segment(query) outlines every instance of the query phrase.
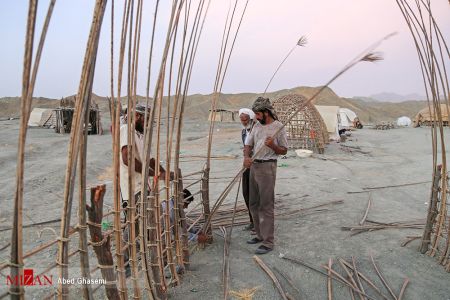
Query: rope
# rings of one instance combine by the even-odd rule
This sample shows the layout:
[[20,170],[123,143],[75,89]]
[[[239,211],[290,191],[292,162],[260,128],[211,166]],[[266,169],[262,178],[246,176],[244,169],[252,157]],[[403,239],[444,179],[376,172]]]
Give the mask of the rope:
[[56,289],[56,294],[59,296],[63,296],[64,297],[70,295],[67,293],[63,293],[58,289],[57,291]]
[[7,266],[19,268],[23,267],[24,266],[23,262],[22,264],[18,264],[10,262],[9,263],[8,261]]
[[75,227],[75,229],[86,230],[87,230],[88,226],[87,225],[83,225],[77,224]]
[[116,267],[113,265],[107,265],[97,264],[98,268],[103,269],[112,269]]
[[86,223],[91,226],[98,227],[98,228],[102,228],[102,224],[92,222],[88,220]]
[[55,263],[60,266],[68,267],[69,265],[70,264],[61,263],[60,261],[56,260]]
[[20,295],[18,296],[23,295],[24,295],[24,291],[20,292],[21,291],[17,292],[15,292],[10,290],[9,289],[8,294],[13,295]]
[[103,239],[101,241],[97,242],[91,241],[93,240],[88,241],[88,244],[92,245],[94,247],[99,247],[105,244],[107,240],[108,236],[109,235],[105,235]]

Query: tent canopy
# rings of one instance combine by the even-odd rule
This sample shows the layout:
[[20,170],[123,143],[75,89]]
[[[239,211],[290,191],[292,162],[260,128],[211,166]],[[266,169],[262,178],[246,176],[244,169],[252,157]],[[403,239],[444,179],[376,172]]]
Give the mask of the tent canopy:
[[347,129],[353,127],[353,122],[357,116],[356,113],[351,110],[347,108],[341,108],[339,109],[340,119],[340,123],[341,127],[340,129],[344,128]]
[[402,126],[406,127],[410,126],[412,122],[410,118],[406,116],[402,116],[397,119],[397,124],[398,126]]
[[[425,124],[430,123],[437,121],[437,116],[435,116],[435,112],[433,111],[430,112],[429,107],[424,108],[418,112],[414,119],[414,126],[420,126],[420,124],[425,123]],[[440,106],[441,114],[443,122],[448,124],[449,122],[449,112],[447,104],[441,104]]]
[[31,113],[29,118],[28,125],[29,126],[33,127],[44,126],[46,122],[47,121],[51,118],[53,111],[53,109],[39,108],[34,108]]
[[319,112],[321,116],[324,121],[328,131],[330,139],[333,140],[339,141],[340,140],[339,131],[339,122],[340,116],[339,107],[337,106],[323,106],[315,105],[316,108]]

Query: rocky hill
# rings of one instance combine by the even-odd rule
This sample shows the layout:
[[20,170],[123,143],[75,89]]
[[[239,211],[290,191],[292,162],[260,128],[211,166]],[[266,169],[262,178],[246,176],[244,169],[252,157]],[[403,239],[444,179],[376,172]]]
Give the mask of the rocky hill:
[[[408,101],[397,103],[390,102],[370,101],[366,99],[348,98],[339,97],[332,89],[326,88],[317,98],[313,103],[319,105],[334,105],[351,109],[357,113],[363,123],[373,123],[381,121],[391,121],[396,119],[401,116],[405,116],[414,117],[418,111],[426,106],[426,101]],[[213,97],[212,95],[193,94],[188,97],[185,108],[186,118],[201,119],[206,119],[210,108]],[[236,94],[220,94],[218,105],[219,108],[239,110],[238,109],[244,107],[250,107],[253,101],[262,94],[250,93],[240,93]],[[12,117],[16,117],[20,115],[20,97],[6,97],[0,99],[0,118]],[[308,98],[312,96],[320,87],[297,87],[290,89],[286,89],[268,93],[265,95],[271,99],[275,99],[283,95],[294,93],[303,95]],[[33,99],[32,107],[51,108],[59,107],[59,100],[39,97]],[[93,100],[99,107],[105,117],[109,116],[109,103],[107,98],[93,94]],[[143,97],[139,96],[137,101],[145,101]],[[122,103],[126,104],[126,99],[124,96]],[[75,96],[70,96],[67,98],[72,98]]]

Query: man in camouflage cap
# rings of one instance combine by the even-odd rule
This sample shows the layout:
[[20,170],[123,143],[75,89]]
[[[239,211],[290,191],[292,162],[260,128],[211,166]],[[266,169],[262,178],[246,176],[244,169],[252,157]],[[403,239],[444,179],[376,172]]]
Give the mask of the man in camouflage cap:
[[246,242],[249,244],[256,244],[263,242],[255,251],[256,254],[264,254],[273,250],[274,244],[274,211],[275,189],[277,162],[278,155],[286,155],[288,146],[287,141],[287,135],[282,123],[279,121],[271,103],[268,98],[259,97],[253,104],[252,109],[258,122],[254,126],[252,130],[245,140],[244,155],[244,160],[243,165],[250,170],[250,211],[253,218],[256,237]]

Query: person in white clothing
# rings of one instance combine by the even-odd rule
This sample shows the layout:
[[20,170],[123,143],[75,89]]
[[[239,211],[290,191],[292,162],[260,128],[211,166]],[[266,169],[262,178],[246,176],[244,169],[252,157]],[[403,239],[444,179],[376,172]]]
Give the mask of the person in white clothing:
[[[251,109],[245,108],[241,108],[239,111],[239,115],[242,127],[243,127],[241,132],[242,142],[245,147],[245,142],[246,138],[250,133],[253,127],[255,118],[255,113]],[[246,206],[248,210],[249,216],[249,224],[244,227],[244,230],[250,230],[252,234],[256,233],[254,230],[254,225],[252,216],[250,212],[249,199],[249,186],[250,170],[251,169],[247,168],[242,175],[242,192]]]
[[[124,209],[125,222],[130,221],[129,225],[125,227],[123,237],[125,242],[128,242],[130,226],[135,226],[137,236],[139,233],[139,227],[136,220],[128,220],[128,209],[130,197],[134,197],[136,205],[136,211],[139,212],[140,193],[141,185],[141,179],[143,168],[144,142],[143,136],[145,121],[145,115],[147,110],[147,121],[151,111],[150,108],[142,104],[138,104],[135,111],[134,134],[134,144],[130,146],[128,139],[128,134],[129,132],[127,123],[121,125],[120,130],[120,186],[122,201],[122,206]],[[154,176],[156,163],[155,159],[151,158],[148,172],[149,176]],[[124,256],[126,267],[126,273],[127,277],[131,274],[130,267],[128,263],[129,259],[129,251],[125,251]],[[130,151],[134,151],[134,170],[131,170],[131,175],[128,169]],[[134,178],[134,193],[131,195],[129,179],[132,175]],[[164,180],[166,175],[163,167],[159,166],[160,174],[159,179]],[[127,116],[124,117],[125,121]]]
[[[133,149],[135,158],[134,165],[134,169],[131,176],[134,176],[134,191],[135,195],[139,193],[141,185],[142,164],[144,151],[144,144],[143,137],[145,117],[145,112],[147,109],[147,120],[150,115],[150,108],[142,104],[138,104],[136,107],[135,120],[134,145],[129,148],[128,141],[128,124],[123,124],[120,128],[120,184],[123,208],[127,206],[129,199],[129,172],[128,163],[129,149]],[[154,158],[151,158],[149,172],[149,176],[154,176],[154,171],[156,163]],[[159,165],[160,171],[160,179],[165,179],[165,171],[163,167]]]

